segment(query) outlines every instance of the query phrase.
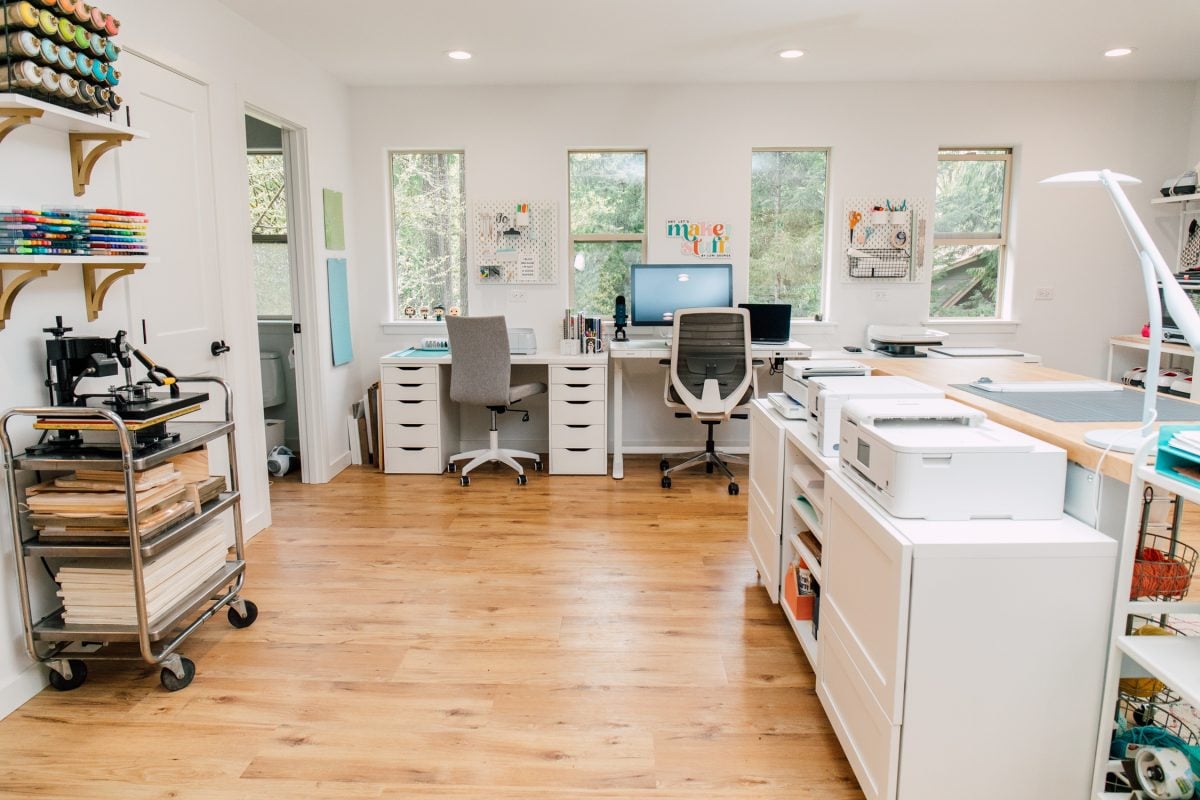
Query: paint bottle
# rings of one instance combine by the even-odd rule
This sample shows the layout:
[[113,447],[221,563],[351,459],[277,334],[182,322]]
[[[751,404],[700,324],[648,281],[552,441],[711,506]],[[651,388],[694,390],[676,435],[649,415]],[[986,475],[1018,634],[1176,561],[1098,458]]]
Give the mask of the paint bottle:
[[76,54],[69,47],[59,47],[58,52],[58,59],[56,65],[51,65],[53,68],[58,69],[65,73],[70,73],[76,69]]
[[105,40],[105,57],[110,63],[118,60],[121,50],[121,48],[114,44],[111,38]]
[[59,73],[50,67],[43,67],[41,73],[41,82],[35,89],[49,95],[53,95],[59,90],[60,77]]
[[107,60],[106,55],[106,39],[98,34],[91,34],[86,48],[93,56]]
[[76,25],[72,45],[74,48],[82,52],[88,50],[91,38],[94,34],[90,33],[83,25]]
[[73,14],[74,21],[78,24],[85,25],[90,21],[91,8],[83,2],[77,2]]
[[75,13],[78,4],[76,0],[57,0],[57,4],[58,8],[64,16],[69,16]]
[[54,94],[57,97],[75,103],[78,98],[78,91],[79,81],[65,74],[59,76],[58,87]]
[[107,82],[107,77],[109,69],[107,64],[99,60],[93,60],[91,74],[93,80],[99,84],[103,84]]
[[108,13],[105,18],[105,30],[108,36],[115,36],[119,34],[120,26],[120,20]]
[[7,57],[11,60],[37,58],[40,54],[40,39],[29,31],[22,31],[9,34],[6,39],[0,40],[0,57]]
[[77,81],[77,100],[79,104],[84,106],[95,107],[93,104],[95,100],[95,90],[93,86],[85,81]]
[[105,13],[97,7],[92,7],[89,22],[85,24],[92,32],[103,33],[105,29]]
[[40,21],[40,12],[27,0],[4,6],[4,18],[8,26],[18,28],[37,29]]
[[40,45],[37,60],[47,66],[53,66],[58,63],[60,46],[49,38],[40,39]]
[[83,79],[90,79],[91,75],[93,59],[84,54],[80,53],[76,55],[76,65],[74,74]]
[[115,92],[110,92],[107,108],[110,112],[117,112],[121,108],[123,101],[122,97]]
[[41,74],[44,69],[32,61],[20,61],[11,65],[9,70],[0,71],[0,90],[20,89],[29,90],[37,88],[41,85]]
[[39,31],[45,36],[53,37],[57,38],[59,30],[58,19],[51,11],[44,10],[39,12],[38,27]]
[[108,68],[106,79],[107,84],[112,87],[118,86],[120,82],[121,73],[116,70],[114,66],[110,64]]
[[73,46],[75,42],[77,27],[70,19],[63,17],[57,20],[58,31],[56,35],[59,42],[68,46]]

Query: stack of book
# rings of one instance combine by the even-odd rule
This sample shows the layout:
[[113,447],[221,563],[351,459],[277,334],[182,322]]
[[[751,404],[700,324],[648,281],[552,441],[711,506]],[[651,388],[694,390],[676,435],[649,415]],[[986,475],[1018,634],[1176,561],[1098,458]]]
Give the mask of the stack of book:
[[[128,541],[130,526],[125,491],[124,472],[112,470],[81,470],[28,488],[26,492],[30,523],[44,541]],[[136,499],[136,529],[141,540],[158,534],[172,525],[197,514],[203,504],[217,497],[226,487],[224,476],[207,476],[207,464],[203,476],[197,476],[189,463],[187,470],[169,462],[134,474]]]
[[[59,594],[64,606],[63,621],[67,624],[92,625],[137,625],[132,567],[127,560],[80,559],[66,562],[58,571]],[[176,606],[196,590],[204,581],[218,572],[226,561],[227,545],[226,525],[220,521],[215,521],[181,544],[143,563],[143,578],[148,623],[152,626],[161,620]]]
[[76,219],[29,209],[9,208],[0,211],[0,254],[15,255],[88,255],[90,249],[84,224]]

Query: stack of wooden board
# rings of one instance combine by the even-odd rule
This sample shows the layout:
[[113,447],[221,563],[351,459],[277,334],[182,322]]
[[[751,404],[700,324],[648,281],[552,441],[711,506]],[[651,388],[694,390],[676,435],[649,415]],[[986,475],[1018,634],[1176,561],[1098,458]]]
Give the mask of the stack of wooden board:
[[[123,472],[106,470],[80,470],[30,487],[26,492],[31,524],[43,539],[96,541],[128,538],[130,529]],[[198,513],[202,505],[217,497],[225,488],[225,478],[208,476],[207,458],[202,450],[199,457],[191,453],[178,457],[179,462],[168,462],[134,474],[138,536],[144,539]]]
[[[137,625],[132,567],[128,561],[116,559],[80,559],[65,562],[57,574],[64,611],[63,621],[67,624],[96,625]],[[142,563],[148,623],[154,625],[204,581],[221,569],[227,554],[225,522],[217,519],[181,544]]]

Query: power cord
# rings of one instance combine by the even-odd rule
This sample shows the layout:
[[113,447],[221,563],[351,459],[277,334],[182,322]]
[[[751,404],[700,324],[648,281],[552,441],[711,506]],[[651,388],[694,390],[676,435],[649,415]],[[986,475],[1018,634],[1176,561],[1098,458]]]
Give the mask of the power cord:
[[1130,429],[1125,433],[1115,438],[1103,451],[1093,472],[1093,477],[1096,487],[1096,497],[1094,511],[1094,525],[1098,530],[1100,523],[1101,488],[1102,476],[1101,472],[1104,461],[1115,446],[1129,438],[1130,434],[1139,434],[1145,428],[1156,423],[1158,416],[1158,411],[1156,407],[1152,412],[1152,416],[1149,422],[1138,428]]

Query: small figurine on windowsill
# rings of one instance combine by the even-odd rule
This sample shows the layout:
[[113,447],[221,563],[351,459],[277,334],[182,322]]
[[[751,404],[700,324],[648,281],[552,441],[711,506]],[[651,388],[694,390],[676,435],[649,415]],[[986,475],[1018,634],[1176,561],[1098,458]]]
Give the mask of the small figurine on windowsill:
[[458,317],[461,313],[460,309],[456,306],[450,307],[448,312],[449,316],[453,316]]
[[438,305],[433,307],[433,312],[435,321],[441,322],[444,318],[445,314],[445,309],[443,305]]
[[405,317],[409,319],[413,319],[417,313],[417,309],[410,305],[409,305],[404,308],[403,312]]
[[430,310],[428,306],[422,306],[420,309],[420,315],[423,320],[428,320],[429,316],[429,312]]

